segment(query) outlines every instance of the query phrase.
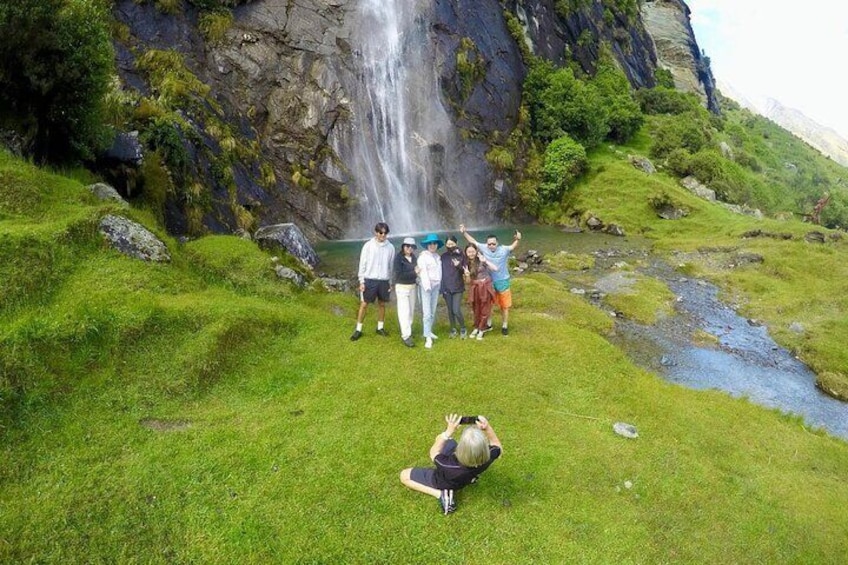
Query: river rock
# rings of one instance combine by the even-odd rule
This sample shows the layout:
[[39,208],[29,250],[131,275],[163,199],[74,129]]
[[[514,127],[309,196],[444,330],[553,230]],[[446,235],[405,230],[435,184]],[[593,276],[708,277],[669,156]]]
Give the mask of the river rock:
[[260,227],[255,233],[254,238],[262,248],[268,249],[281,248],[299,259],[310,268],[314,268],[320,260],[309,242],[298,227],[292,223],[284,223]]
[[167,248],[161,240],[143,226],[124,217],[111,215],[106,215],[100,220],[99,230],[104,236],[112,248],[128,256],[145,261],[164,262],[170,262],[171,258]]

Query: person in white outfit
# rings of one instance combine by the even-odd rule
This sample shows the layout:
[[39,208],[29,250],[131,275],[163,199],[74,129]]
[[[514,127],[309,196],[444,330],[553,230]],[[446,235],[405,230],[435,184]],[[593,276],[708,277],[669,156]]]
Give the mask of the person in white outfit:
[[358,274],[360,302],[355,330],[349,340],[356,341],[362,337],[363,322],[369,303],[377,302],[378,308],[377,334],[383,337],[388,337],[384,326],[385,306],[390,299],[393,263],[395,252],[394,246],[388,241],[389,226],[383,222],[378,222],[374,229],[375,236],[367,241],[361,250]]
[[441,265],[441,258],[437,250],[442,247],[443,243],[436,234],[429,234],[420,243],[426,249],[419,255],[417,263],[419,271],[420,287],[423,316],[423,336],[425,340],[425,348],[430,349],[433,345],[433,340],[437,338],[432,329],[435,319],[439,296],[442,272]]
[[403,240],[400,252],[395,256],[394,271],[394,285],[397,302],[397,312],[402,342],[408,347],[415,347],[412,338],[412,327],[416,305],[417,285],[417,258],[414,253],[417,246],[413,237],[408,237]]

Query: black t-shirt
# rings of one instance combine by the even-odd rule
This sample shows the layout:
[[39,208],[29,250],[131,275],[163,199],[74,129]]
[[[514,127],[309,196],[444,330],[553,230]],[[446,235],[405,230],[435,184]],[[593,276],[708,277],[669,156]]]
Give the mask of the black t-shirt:
[[434,475],[434,481],[436,488],[443,489],[451,489],[458,490],[471,483],[473,479],[486,470],[501,454],[501,448],[498,446],[490,446],[490,456],[489,461],[477,467],[466,467],[460,464],[454,452],[446,454],[442,453],[436,456],[434,460],[436,467]]

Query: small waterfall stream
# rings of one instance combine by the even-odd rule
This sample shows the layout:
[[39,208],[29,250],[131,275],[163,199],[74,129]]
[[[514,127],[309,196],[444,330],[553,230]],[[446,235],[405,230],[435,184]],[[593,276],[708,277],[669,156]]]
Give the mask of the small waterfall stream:
[[335,139],[335,148],[353,179],[351,191],[359,210],[357,221],[350,228],[350,236],[370,235],[371,227],[378,221],[388,221],[393,234],[418,232],[441,227],[439,194],[445,150],[453,133],[450,119],[442,106],[429,38],[428,0],[361,0],[358,10],[358,20],[350,35],[357,66],[346,87],[352,112],[350,129]]

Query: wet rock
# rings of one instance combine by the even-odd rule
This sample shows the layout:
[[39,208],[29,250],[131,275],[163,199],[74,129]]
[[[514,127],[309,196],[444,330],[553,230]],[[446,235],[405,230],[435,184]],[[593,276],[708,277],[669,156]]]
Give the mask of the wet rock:
[[661,365],[666,367],[675,366],[676,364],[671,358],[666,355],[662,355],[660,362]]
[[112,248],[128,256],[145,261],[164,262],[170,262],[171,258],[165,244],[151,232],[141,225],[121,216],[108,215],[101,218],[99,230],[104,236]]
[[129,208],[129,205],[113,187],[104,183],[95,183],[87,187],[90,192],[96,196],[99,200],[106,201],[111,201],[116,203],[123,208]]
[[622,237],[626,235],[624,229],[616,224],[609,224],[602,230],[606,233],[612,235]]
[[604,227],[604,223],[598,218],[594,216],[590,216],[586,222],[587,226],[592,230],[600,230]]
[[116,135],[111,147],[105,153],[105,158],[136,167],[140,166],[143,162],[144,155],[142,145],[139,139],[139,131],[133,131],[131,132],[121,132]]

